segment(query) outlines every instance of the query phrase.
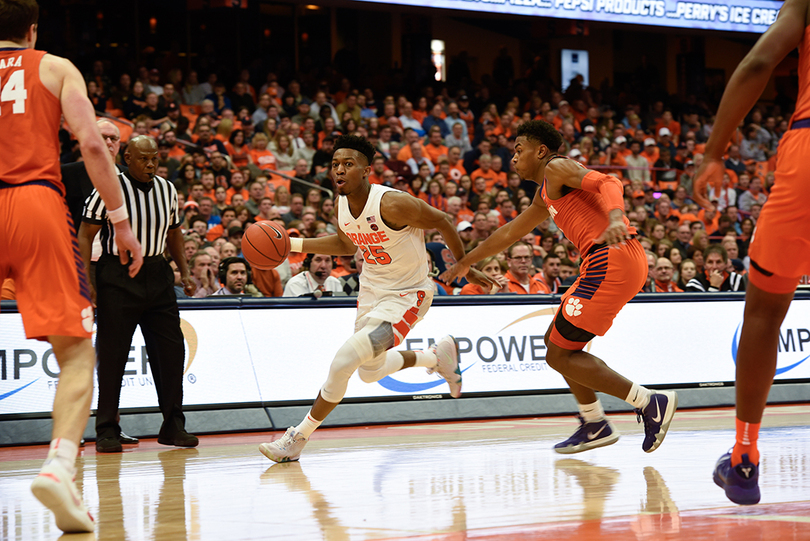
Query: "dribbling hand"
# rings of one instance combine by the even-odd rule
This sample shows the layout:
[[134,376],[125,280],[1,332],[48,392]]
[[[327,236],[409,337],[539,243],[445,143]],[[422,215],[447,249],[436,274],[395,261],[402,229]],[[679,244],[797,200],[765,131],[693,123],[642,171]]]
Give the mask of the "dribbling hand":
[[128,220],[124,220],[114,224],[115,232],[114,238],[117,246],[121,263],[125,265],[132,259],[128,272],[130,277],[134,277],[139,271],[143,263],[143,257],[141,245],[134,234]]

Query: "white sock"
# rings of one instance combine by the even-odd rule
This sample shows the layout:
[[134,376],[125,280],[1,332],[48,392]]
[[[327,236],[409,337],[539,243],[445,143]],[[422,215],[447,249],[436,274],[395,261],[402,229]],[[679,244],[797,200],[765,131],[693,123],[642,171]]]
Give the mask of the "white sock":
[[633,382],[629,393],[625,400],[626,402],[639,409],[644,408],[649,402],[652,391]]
[[589,404],[578,404],[580,413],[586,423],[595,422],[604,419],[604,411],[600,401],[597,398],[596,402]]
[[58,438],[51,441],[49,455],[55,450],[55,455],[51,458],[61,464],[66,470],[72,474],[75,472],[75,463],[78,452],[78,445],[72,441],[62,438]]
[[323,421],[319,421],[313,418],[310,410],[307,414],[304,419],[299,425],[295,427],[295,431],[301,434],[306,438],[309,439],[312,433],[320,426]]
[[428,350],[418,350],[413,352],[416,356],[415,367],[421,367],[432,368],[436,366],[438,361],[437,357],[432,351]]

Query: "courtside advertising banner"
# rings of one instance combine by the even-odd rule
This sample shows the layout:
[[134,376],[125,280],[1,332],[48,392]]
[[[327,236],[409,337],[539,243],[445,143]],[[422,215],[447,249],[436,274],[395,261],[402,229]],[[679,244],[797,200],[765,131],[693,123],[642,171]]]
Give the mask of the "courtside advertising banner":
[[783,2],[770,0],[692,1],[668,0],[361,0],[369,2],[474,11],[505,14],[534,16],[615,23],[635,24],[668,27],[758,33],[764,32],[776,19]]
[[[184,401],[186,405],[265,403],[313,400],[326,378],[333,355],[353,332],[356,310],[322,303],[316,308],[180,310],[187,351],[184,380]],[[585,349],[625,376],[644,385],[713,385],[733,381],[744,305],[741,301],[697,302],[636,302],[626,305],[605,337],[596,337]],[[434,306],[397,349],[423,349],[446,334],[454,334],[459,343],[465,393],[498,393],[566,390],[563,378],[546,364],[545,334],[556,312],[556,305],[553,304]],[[19,314],[4,313],[0,315],[0,414],[49,413],[58,379],[58,366],[48,343],[25,339]],[[810,380],[810,299],[795,299],[781,328],[776,380]],[[448,393],[446,382],[419,367],[393,373],[376,383],[363,383],[355,373],[349,383],[346,398],[403,397],[426,398]],[[121,408],[157,407],[157,399],[142,336],[136,331],[121,391]],[[587,306],[571,306],[569,316],[573,322]]]
[[[240,309],[203,311],[199,310],[181,312],[181,326],[185,338],[184,405],[257,403],[261,401],[244,334],[240,322]],[[59,367],[48,342],[24,339],[22,320],[20,314],[2,313],[0,317],[0,414],[14,414],[50,412],[58,381]],[[120,408],[157,407],[157,396],[143,337],[138,327],[134,334],[122,384],[120,399]],[[95,409],[97,391],[92,402]]]

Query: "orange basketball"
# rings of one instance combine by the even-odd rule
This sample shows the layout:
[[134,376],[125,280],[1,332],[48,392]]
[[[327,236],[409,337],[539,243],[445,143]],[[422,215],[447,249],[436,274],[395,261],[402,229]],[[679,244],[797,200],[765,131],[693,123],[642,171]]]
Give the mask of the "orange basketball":
[[243,255],[252,267],[262,270],[268,270],[277,267],[288,257],[290,250],[290,239],[285,229],[274,222],[262,221],[251,225],[247,228],[243,237],[241,246]]

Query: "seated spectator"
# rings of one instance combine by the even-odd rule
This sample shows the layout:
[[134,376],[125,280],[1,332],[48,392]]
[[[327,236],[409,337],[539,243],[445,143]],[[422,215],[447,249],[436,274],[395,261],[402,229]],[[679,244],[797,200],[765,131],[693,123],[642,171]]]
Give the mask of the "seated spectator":
[[429,205],[442,211],[447,213],[447,201],[442,194],[442,187],[439,181],[434,179],[428,182],[426,196],[426,201]]
[[249,153],[249,164],[255,166],[259,171],[273,170],[277,170],[277,160],[275,155],[267,148],[268,144],[268,137],[263,133],[258,133],[253,137],[252,144],[253,148]]
[[724,247],[719,244],[712,244],[702,252],[705,270],[697,275],[687,283],[686,291],[699,292],[738,291],[744,291],[746,287],[744,278],[735,272],[727,273],[728,263],[728,255]]
[[245,139],[244,130],[238,129],[233,131],[230,135],[228,142],[225,143],[226,150],[234,166],[241,169],[248,166],[249,162],[249,158],[250,148]]
[[250,265],[246,260],[240,257],[223,259],[219,271],[221,278],[224,274],[224,285],[212,294],[213,296],[236,295],[243,295],[262,296],[253,286],[254,293],[250,292]]
[[578,276],[578,266],[572,261],[566,257],[560,260],[559,280],[561,281],[560,288],[570,287],[576,280]]
[[197,286],[194,298],[202,298],[210,296],[219,288],[219,284],[217,280],[216,273],[213,268],[211,255],[203,251],[197,251],[191,258],[189,263],[191,274]]
[[291,297],[308,296],[312,297],[331,296],[342,292],[342,285],[339,279],[332,276],[333,264],[332,256],[321,254],[307,254],[303,264],[304,271],[290,278],[285,287],[283,297]]
[[678,266],[678,274],[677,287],[686,292],[686,284],[697,275],[697,268],[694,261],[690,259],[683,259]]
[[294,149],[291,143],[290,137],[285,133],[283,133],[279,130],[275,137],[271,150],[276,159],[276,170],[285,171],[292,170],[295,166]]
[[753,205],[755,204],[762,205],[767,201],[767,195],[762,190],[762,183],[760,179],[755,176],[750,182],[749,190],[744,192],[740,195],[738,200],[739,206],[739,210],[746,213],[750,213]]
[[[427,156],[435,166],[438,166],[440,156],[441,157],[446,157],[448,153],[448,148],[443,143],[443,139],[440,130],[438,126],[435,126],[430,129],[428,139],[428,144],[424,146],[427,153]],[[441,126],[446,126],[442,120],[441,122]]]
[[411,157],[406,160],[407,165],[409,166],[412,174],[415,175],[419,174],[419,170],[422,165],[426,165],[429,170],[429,174],[432,175],[435,173],[435,167],[431,161],[423,153],[424,148],[419,141],[410,144]]
[[469,283],[463,286],[460,292],[461,295],[479,295],[503,293],[510,293],[509,288],[509,281],[504,275],[508,269],[507,262],[499,260],[497,256],[491,256],[483,259],[475,264],[475,268],[479,270],[492,279],[499,285],[493,285],[487,292],[480,286],[475,284]]
[[559,276],[560,272],[561,258],[555,253],[547,254],[547,255],[543,259],[542,270],[537,273],[535,277],[550,293],[557,294],[562,281]]
[[651,284],[650,292],[666,293],[683,292],[673,280],[674,265],[670,260],[664,257],[659,257],[653,270],[653,280]]
[[535,279],[529,273],[533,258],[532,249],[530,245],[522,241],[518,241],[507,249],[507,261],[509,266],[509,270],[505,276],[509,282],[509,291],[513,293],[524,294],[549,294],[550,290],[546,285]]
[[626,178],[632,181],[640,181],[645,185],[649,185],[651,181],[649,166],[648,159],[641,155],[641,143],[636,140],[632,140],[629,146],[630,154],[625,157],[628,167]]

